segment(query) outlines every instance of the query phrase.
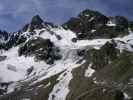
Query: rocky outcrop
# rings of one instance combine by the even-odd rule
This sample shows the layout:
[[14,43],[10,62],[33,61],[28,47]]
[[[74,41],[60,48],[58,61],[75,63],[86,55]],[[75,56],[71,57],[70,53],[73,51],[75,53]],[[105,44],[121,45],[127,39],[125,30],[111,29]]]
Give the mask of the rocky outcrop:
[[61,55],[58,53],[60,52],[59,48],[55,47],[53,43],[48,39],[44,39],[40,37],[36,37],[35,39],[32,39],[27,42],[22,46],[19,48],[19,55],[22,56],[20,55],[30,56],[34,55],[36,60],[38,61],[39,59],[39,61],[42,60],[46,61],[46,63],[51,64],[53,64],[55,60],[57,60],[61,59]]
[[70,29],[76,33],[78,39],[88,39],[105,38],[112,38],[120,36],[123,36],[128,34],[128,23],[129,23],[127,19],[126,18],[121,16],[111,17],[107,17],[100,13],[96,11],[89,10],[85,10],[83,11],[76,17],[71,18],[70,20],[63,24],[63,27],[67,29]]

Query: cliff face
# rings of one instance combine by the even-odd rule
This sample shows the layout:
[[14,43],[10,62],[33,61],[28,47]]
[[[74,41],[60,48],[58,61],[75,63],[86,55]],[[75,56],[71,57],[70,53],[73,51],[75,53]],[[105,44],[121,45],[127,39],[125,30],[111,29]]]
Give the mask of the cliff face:
[[70,29],[78,34],[76,34],[79,40],[80,39],[88,39],[105,38],[112,38],[125,35],[130,33],[128,31],[128,25],[129,27],[128,23],[129,23],[127,19],[121,16],[111,17],[107,17],[100,13],[96,11],[86,10],[83,11],[76,17],[71,18],[69,21],[64,24],[63,23],[64,28],[66,28]]
[[133,96],[132,80],[133,76],[132,74],[133,72],[133,33],[132,31],[133,27],[132,23],[122,16],[108,17],[96,11],[88,10],[84,10],[76,17],[72,18],[61,26],[58,26],[48,22],[42,20],[39,15],[34,16],[30,22],[17,32],[12,33],[4,32],[0,31],[0,96],[0,100],[132,100]]

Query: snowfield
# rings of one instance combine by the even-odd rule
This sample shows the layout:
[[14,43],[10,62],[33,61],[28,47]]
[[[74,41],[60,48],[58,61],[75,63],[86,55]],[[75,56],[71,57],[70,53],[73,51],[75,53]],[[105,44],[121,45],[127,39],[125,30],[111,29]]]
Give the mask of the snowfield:
[[[3,51],[1,54],[1,56],[7,56],[7,57],[4,61],[0,61],[0,82],[10,82],[15,84],[13,84],[10,86],[9,86],[8,92],[12,92],[16,85],[15,83],[16,83],[19,84],[19,81],[27,81],[32,79],[35,78],[35,81],[30,85],[32,85],[45,79],[55,75],[61,72],[63,72],[58,78],[57,80],[59,81],[54,87],[52,91],[49,96],[49,100],[53,100],[51,95],[55,95],[54,100],[65,100],[67,95],[69,92],[69,86],[68,86],[70,81],[73,77],[71,72],[74,68],[78,67],[84,63],[84,60],[81,64],[77,64],[77,60],[78,62],[81,58],[77,56],[76,51],[76,50],[80,49],[89,48],[94,48],[98,49],[102,46],[108,41],[112,41],[109,39],[105,39],[85,40],[78,40],[76,43],[72,42],[72,39],[76,37],[75,33],[69,30],[66,30],[60,27],[61,28],[54,28],[50,30],[55,34],[52,34],[48,31],[44,29],[39,30],[35,30],[36,34],[31,37],[32,38],[38,37],[38,36],[43,38],[46,39],[50,39],[55,45],[56,46],[60,48],[61,52],[60,52],[63,57],[61,60],[56,61],[53,65],[49,65],[42,61],[36,62],[34,61],[34,57],[30,57],[18,56],[18,49],[20,45],[11,49],[7,51]],[[122,41],[126,43],[127,44],[123,44],[119,43],[118,46],[119,49],[123,50],[123,48],[127,48],[129,51],[133,51],[132,50],[129,46],[129,45],[133,45],[133,33],[129,33],[131,34],[122,38],[115,38],[114,40],[118,41]],[[88,66],[88,68],[86,71],[85,75],[86,77],[90,77],[95,71]],[[27,72],[27,70],[31,68],[32,67],[33,67],[33,71],[28,75]],[[61,38],[60,40],[55,36],[59,35]],[[27,35],[28,33],[29,32],[26,32],[22,35]],[[27,100],[29,99],[24,99]],[[65,77],[64,75],[65,73]]]

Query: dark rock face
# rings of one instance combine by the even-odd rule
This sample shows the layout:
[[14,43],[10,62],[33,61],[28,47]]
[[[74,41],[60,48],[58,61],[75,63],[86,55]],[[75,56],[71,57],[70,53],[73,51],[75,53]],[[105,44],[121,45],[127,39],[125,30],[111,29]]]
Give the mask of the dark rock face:
[[34,67],[32,65],[31,67],[27,69],[27,75],[30,75],[34,69]]
[[114,60],[117,59],[120,54],[120,52],[117,48],[116,50],[116,44],[113,40],[112,42],[107,42],[103,47],[102,46],[100,50],[93,49],[86,51],[84,55],[85,55],[85,59],[91,63],[92,63],[92,66],[91,67],[96,70],[99,70],[103,68]]
[[108,18],[102,14],[96,11],[86,10],[82,11],[78,16],[81,20],[82,22],[83,20],[84,24],[90,24],[91,28],[90,26],[90,29],[95,29],[101,26],[106,24],[108,22]]
[[58,27],[52,23],[48,22],[44,22],[40,17],[39,15],[35,15],[37,16],[33,16],[31,22],[27,24],[22,28],[21,32],[24,32],[28,30],[29,32],[33,32],[35,28],[36,29],[40,29],[44,28],[49,29],[49,27]]
[[0,56],[0,61],[4,61],[7,57],[8,56]]
[[63,25],[64,27],[65,28],[70,29],[77,33],[82,32],[80,31],[84,29],[81,28],[83,28],[81,24],[80,18],[73,18],[75,17],[71,18],[68,22]]
[[19,38],[20,34],[21,33],[15,33],[17,34],[13,33],[12,34],[10,37],[10,39],[5,45],[5,49],[7,50],[13,46],[15,46]]
[[[108,18],[100,13],[95,11],[88,10],[84,10],[86,11],[81,12],[78,16],[77,18],[72,18],[62,26],[64,26],[64,28],[72,29],[71,30],[77,33],[77,37],[80,39],[84,39],[91,38],[90,35],[91,35],[91,31],[92,29],[95,30],[103,26],[108,22]],[[83,34],[78,34],[78,33],[82,33]]]
[[0,82],[0,96],[6,94],[7,92],[8,86],[12,83],[4,82]]
[[19,53],[20,57],[21,55],[30,56],[34,55],[36,60],[38,61],[39,60],[43,60],[47,62],[45,63],[52,64],[53,64],[55,60],[57,60],[61,58],[61,55],[59,53],[60,50],[56,47],[54,45],[49,39],[43,39],[39,37],[38,37],[35,39],[30,40],[21,47],[20,46]]
[[129,22],[129,26],[130,28],[132,32],[133,30],[133,21],[131,21]]
[[120,91],[117,90],[115,96],[115,100],[124,100],[124,94]]
[[105,38],[113,38],[119,36],[121,37],[125,35],[128,35],[128,28],[124,28],[117,26],[102,26],[101,28],[97,29],[94,33],[93,35],[92,33],[92,37]]
[[5,31],[0,31],[0,49],[3,49],[10,36],[10,33],[9,33]]
[[1,46],[1,49],[7,50],[13,47],[13,46],[17,46],[18,45],[25,42],[27,39],[26,37],[20,35],[23,33],[19,32],[15,32],[17,33],[10,33],[10,38],[9,36],[10,39],[5,43]]
[[5,31],[0,31],[0,38],[3,38],[5,41],[8,40],[9,36],[9,33]]
[[[16,46],[26,41],[28,39],[25,37],[20,35],[23,33],[19,32],[9,33],[6,32],[5,34],[5,31],[3,36],[5,37],[5,41],[7,42],[0,42],[0,49],[8,50],[9,49],[13,47],[14,46]],[[1,40],[3,38],[1,37],[0,37]]]
[[33,16],[31,22],[30,23],[25,25],[22,30],[23,32],[24,30],[24,32],[28,30],[29,31],[31,32],[32,31],[35,29],[40,29],[44,27],[43,24],[44,23],[42,19],[41,19],[39,15],[35,15],[37,16]]
[[43,24],[43,20],[39,17],[41,16],[37,15],[33,17],[29,26],[29,30],[32,31],[35,29],[40,29],[44,27]]
[[121,27],[122,28],[128,28],[128,21],[125,17],[121,16],[116,16],[115,15],[114,20],[117,26]]
[[[121,88],[125,85],[129,83],[130,83],[130,79],[132,79],[132,73],[133,69],[132,65],[133,67],[132,60],[133,54],[129,52],[125,51],[122,52],[124,53],[122,53],[118,56],[119,57],[115,59],[110,63],[104,67],[105,68],[100,69],[100,71],[93,76],[95,77],[96,75],[97,79],[97,80],[102,81],[103,81],[103,80],[107,82],[107,84],[112,84],[112,85],[116,84],[114,85],[118,84],[116,85],[121,84],[123,84],[123,86],[121,86]],[[131,87],[130,89],[132,89]],[[129,86],[130,88],[130,85]]]
[[[73,18],[72,18],[67,22],[64,24],[63,23],[63,27],[67,29],[71,29],[72,31],[76,32],[77,38],[80,39],[87,39],[104,38],[113,38],[118,36],[122,36],[128,34],[128,20],[125,18],[121,16],[112,17],[112,18],[107,17],[100,13],[96,11],[86,10],[84,10],[84,11],[80,13],[77,17]],[[107,26],[108,21],[111,21],[115,23],[117,25],[115,26]]]
[[86,11],[81,12],[78,16],[77,18],[72,18],[67,22],[64,24],[64,28],[65,27],[72,30],[73,31],[79,33],[86,33],[92,30],[93,29],[95,29],[102,26],[107,23],[108,19],[107,17],[103,15],[98,12],[89,10],[84,10]]

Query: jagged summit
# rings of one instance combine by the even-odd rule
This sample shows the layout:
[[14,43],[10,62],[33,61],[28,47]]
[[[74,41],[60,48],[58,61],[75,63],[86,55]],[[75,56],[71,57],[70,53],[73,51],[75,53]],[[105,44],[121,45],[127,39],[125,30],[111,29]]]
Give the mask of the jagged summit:
[[32,17],[31,23],[35,24],[39,23],[43,23],[43,21],[39,15],[36,15]]
[[42,19],[41,19],[39,15],[35,15],[37,16],[33,16],[31,22],[30,23],[29,30],[31,31],[35,29],[40,29],[44,27],[44,24],[42,23],[44,23]]
[[[0,49],[8,50],[9,49],[13,47],[14,46],[15,46],[19,45],[23,43],[27,40],[35,35],[39,35],[41,33],[37,33],[36,30],[40,30],[42,29],[43,31],[40,31],[43,33],[45,31],[44,30],[48,32],[50,34],[54,34],[54,32],[50,29],[54,28],[58,28],[59,27],[50,22],[44,21],[43,20],[39,15],[34,15],[36,16],[33,16],[30,22],[23,27],[23,28],[16,32],[11,33],[7,33],[6,31],[1,32],[3,31],[0,32]],[[55,34],[58,39],[62,39],[61,38],[60,36]]]
[[35,29],[39,29],[46,28],[47,29],[51,27],[57,27],[57,26],[50,22],[44,21],[43,20],[39,15],[34,15],[36,16],[33,16],[30,22],[31,23],[29,23],[24,26],[22,30],[23,32],[27,31],[31,32]]
[[35,29],[40,29],[44,27],[43,24],[44,22],[39,15],[34,15],[36,16],[33,16],[30,22],[31,23],[26,24],[23,28],[22,31],[25,31],[23,32],[28,31],[33,31]]
[[74,17],[69,20],[65,23],[64,22],[63,27],[67,29],[71,29],[74,33],[75,32],[78,38],[78,39],[82,40],[83,39],[106,38],[112,38],[122,36],[126,34],[129,34],[128,29],[130,27],[129,25],[130,21],[129,21],[124,17],[122,16],[108,17],[99,12],[87,9],[88,10],[85,10],[79,13],[77,17]]

